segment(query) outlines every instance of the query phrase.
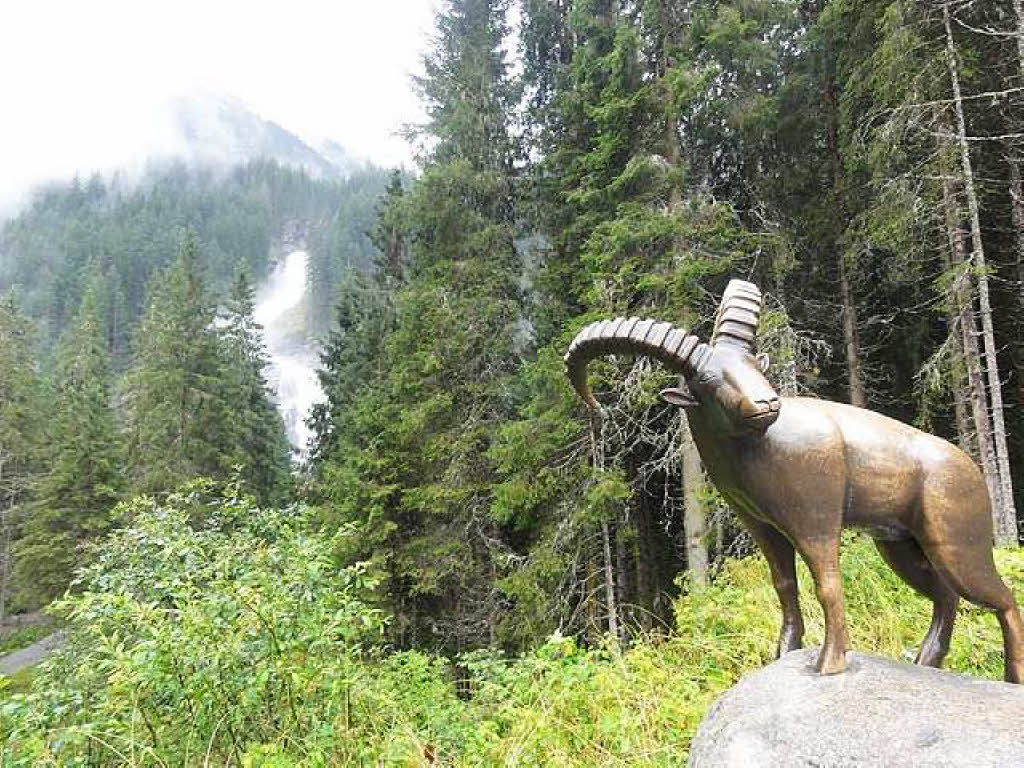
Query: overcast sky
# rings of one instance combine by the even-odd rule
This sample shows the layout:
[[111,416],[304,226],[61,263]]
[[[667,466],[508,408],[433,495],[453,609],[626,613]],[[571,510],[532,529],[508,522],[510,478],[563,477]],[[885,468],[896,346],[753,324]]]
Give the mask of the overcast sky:
[[417,71],[431,31],[436,0],[160,0],[61,0],[3,0],[0,32],[0,208],[40,181],[131,164],[171,144],[168,101],[197,91],[234,96],[257,113],[305,137],[334,139],[352,153],[386,165],[409,161],[405,142],[391,134],[403,123],[419,119],[420,111],[408,78]]

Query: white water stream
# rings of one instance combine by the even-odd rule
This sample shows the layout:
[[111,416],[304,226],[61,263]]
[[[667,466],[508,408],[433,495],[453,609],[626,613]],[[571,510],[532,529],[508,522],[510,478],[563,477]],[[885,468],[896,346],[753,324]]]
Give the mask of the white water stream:
[[305,457],[307,446],[311,433],[305,422],[314,404],[323,399],[323,393],[316,375],[318,363],[318,346],[306,331],[304,301],[307,289],[306,278],[307,252],[296,249],[276,265],[262,289],[257,293],[254,319],[264,327],[264,338],[270,361],[266,375],[276,395],[278,406],[283,416],[289,439],[301,458]]

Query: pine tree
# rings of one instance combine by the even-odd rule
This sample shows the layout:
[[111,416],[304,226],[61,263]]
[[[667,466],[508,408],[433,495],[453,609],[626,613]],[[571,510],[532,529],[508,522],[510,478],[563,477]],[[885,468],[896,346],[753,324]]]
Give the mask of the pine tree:
[[382,200],[377,209],[375,227],[369,236],[378,253],[375,265],[378,284],[386,291],[391,291],[404,283],[407,266],[406,245],[404,239],[404,228],[402,202],[405,190],[402,173],[396,169],[391,175]]
[[226,360],[226,398],[234,413],[231,422],[233,428],[231,437],[237,463],[242,466],[241,476],[245,487],[264,505],[284,502],[289,483],[290,447],[280,414],[273,404],[272,394],[263,373],[268,363],[262,339],[262,328],[253,318],[253,290],[243,265],[238,269],[220,326]]
[[135,336],[135,362],[126,379],[127,406],[129,417],[129,470],[133,491],[165,491],[194,476],[223,477],[230,473],[237,457],[232,449],[232,404],[226,400],[225,365],[214,324],[214,311],[203,282],[198,243],[194,234],[186,234],[173,265],[153,281],[149,305]]
[[25,505],[34,480],[42,470],[45,423],[43,405],[44,388],[34,361],[35,328],[21,312],[17,296],[12,292],[0,296],[0,618],[10,612],[13,587],[14,549],[25,515]]
[[55,387],[56,396],[48,434],[49,470],[41,479],[35,491],[31,512],[17,548],[16,578],[23,605],[39,606],[62,593],[70,583],[73,571],[82,563],[83,545],[110,530],[111,510],[118,500],[123,486],[123,457],[116,430],[111,398],[111,376],[105,329],[101,321],[95,294],[89,290],[83,299],[76,324],[63,335],[59,351]]
[[[438,17],[438,36],[419,83],[430,115],[423,134],[431,149],[422,177],[397,201],[399,188],[393,182],[389,203],[385,203],[375,239],[384,250],[378,272],[382,285],[398,288],[384,313],[363,301],[341,306],[339,330],[327,349],[332,451],[320,473],[330,516],[364,523],[361,556],[373,558],[383,573],[397,643],[426,644],[454,652],[495,640],[499,617],[495,575],[505,550],[503,533],[488,516],[495,477],[487,452],[497,428],[510,414],[509,378],[517,366],[522,305],[517,280],[521,267],[514,245],[514,147],[509,128],[514,91],[504,53],[507,2],[489,0],[447,1]],[[390,332],[370,359],[354,352],[369,326],[391,316]],[[341,382],[361,379],[367,363],[373,368],[366,386],[340,413],[336,399],[349,397]]]
[[404,205],[405,187],[402,172],[395,170],[376,209],[376,223],[369,236],[375,248],[372,274],[351,270],[340,284],[335,309],[335,322],[321,350],[318,378],[326,398],[314,406],[308,422],[313,432],[310,465],[317,474],[339,449],[337,440],[345,430],[343,424],[349,417],[350,408],[381,371],[384,343],[395,324],[395,294],[407,281],[408,259],[407,249],[408,223]]
[[[657,404],[651,396],[656,379],[647,362],[622,361],[609,379],[608,409],[600,427],[580,435],[583,414],[561,389],[561,354],[582,314],[668,316],[690,327],[704,313],[701,285],[760,251],[770,264],[777,248],[770,237],[750,234],[731,205],[715,202],[687,180],[705,159],[692,150],[684,161],[683,138],[711,134],[700,122],[703,94],[716,67],[702,73],[702,40],[684,37],[683,11],[674,3],[648,2],[635,14],[618,2],[584,0],[563,18],[544,5],[531,6],[527,30],[543,31],[545,43],[527,48],[550,53],[552,41],[573,40],[568,60],[551,54],[525,65],[540,92],[555,82],[554,93],[542,104],[543,126],[536,151],[543,152],[534,189],[541,200],[536,221],[549,245],[533,287],[541,349],[522,377],[527,399],[522,419],[506,427],[494,452],[505,479],[498,493],[494,513],[517,524],[530,538],[523,566],[502,585],[515,599],[518,622],[535,627],[556,627],[572,616],[575,628],[597,633],[669,618],[667,600],[680,567],[691,567],[693,584],[706,580],[708,543],[704,523],[703,479],[694,447],[687,443],[678,414]],[[556,31],[560,18],[567,32]]]

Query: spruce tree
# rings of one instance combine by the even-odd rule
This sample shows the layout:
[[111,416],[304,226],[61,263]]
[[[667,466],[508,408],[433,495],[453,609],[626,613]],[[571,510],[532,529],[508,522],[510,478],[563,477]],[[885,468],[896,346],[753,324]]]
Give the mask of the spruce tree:
[[135,335],[135,364],[126,377],[126,396],[129,419],[129,471],[133,491],[165,491],[194,476],[226,477],[237,457],[232,449],[232,404],[228,402],[225,384],[226,363],[221,353],[218,334],[213,324],[214,310],[205,288],[196,236],[190,232],[185,237],[173,266],[152,281],[150,302]]
[[10,611],[12,604],[14,561],[14,550],[26,512],[25,505],[33,483],[43,468],[43,450],[45,443],[44,387],[34,359],[35,329],[31,322],[22,314],[17,297],[12,291],[0,296],[0,619]]
[[231,439],[236,461],[242,468],[241,476],[245,486],[261,504],[284,503],[289,481],[291,450],[280,413],[274,405],[273,396],[263,373],[268,361],[262,338],[262,328],[253,318],[253,291],[246,269],[242,265],[237,272],[220,325],[220,333],[224,343],[227,402],[233,410]]
[[75,568],[81,565],[84,545],[107,531],[112,523],[110,512],[118,500],[123,486],[122,456],[111,399],[111,373],[106,337],[95,294],[90,290],[84,297],[75,325],[65,333],[60,343],[55,386],[55,400],[49,423],[48,446],[49,470],[39,481],[25,530],[17,548],[16,578],[23,605],[40,605],[61,594],[68,586]]
[[[358,344],[377,314],[363,306],[342,306],[339,333],[332,341],[326,359],[337,382],[362,378],[359,366],[372,365],[369,383],[343,410],[331,404],[331,458],[323,465],[321,483],[329,516],[364,524],[360,556],[372,558],[382,571],[397,643],[429,645],[453,652],[494,641],[500,618],[495,580],[505,550],[504,534],[488,515],[496,474],[487,453],[497,429],[511,415],[510,378],[518,364],[523,310],[517,281],[522,268],[514,244],[514,144],[509,127],[515,91],[504,55],[507,2],[491,0],[451,0],[438,15],[438,35],[419,84],[430,116],[422,134],[431,151],[422,176],[397,204],[398,188],[394,183],[375,238],[383,249],[379,273],[384,285],[396,286],[391,330],[371,360],[345,351],[345,344]],[[328,397],[349,397],[328,378]]]
[[369,235],[375,249],[372,274],[352,269],[342,281],[338,290],[334,325],[323,344],[317,376],[326,397],[314,406],[308,422],[313,432],[310,465],[317,474],[338,449],[338,440],[345,429],[342,424],[349,416],[349,408],[379,372],[385,340],[395,325],[395,294],[407,282],[409,225],[405,205],[405,186],[402,173],[396,169],[391,175],[388,185],[376,208],[376,223]]

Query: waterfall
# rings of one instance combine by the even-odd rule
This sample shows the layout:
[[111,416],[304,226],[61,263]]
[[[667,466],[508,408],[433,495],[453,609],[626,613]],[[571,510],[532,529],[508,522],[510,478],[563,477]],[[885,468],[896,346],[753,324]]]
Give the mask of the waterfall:
[[301,249],[290,253],[276,265],[263,288],[257,293],[254,319],[264,327],[264,338],[269,358],[267,378],[276,395],[277,404],[284,420],[289,439],[301,458],[305,455],[311,432],[305,423],[314,403],[323,399],[323,393],[316,375],[318,363],[318,345],[308,334],[305,321],[306,275],[307,253]]

